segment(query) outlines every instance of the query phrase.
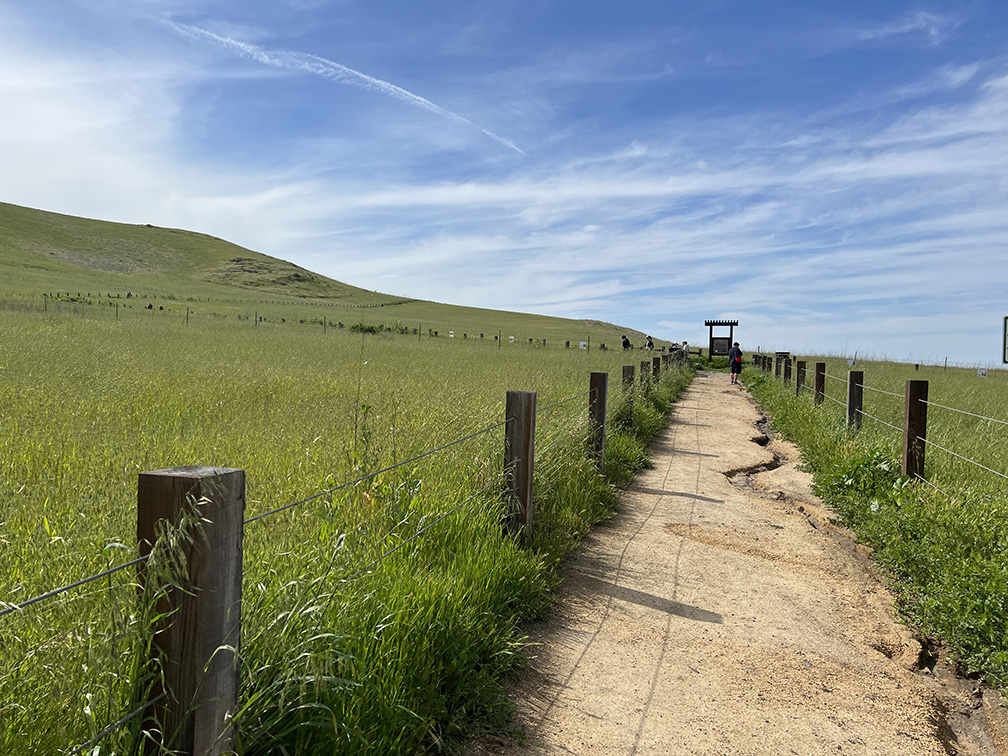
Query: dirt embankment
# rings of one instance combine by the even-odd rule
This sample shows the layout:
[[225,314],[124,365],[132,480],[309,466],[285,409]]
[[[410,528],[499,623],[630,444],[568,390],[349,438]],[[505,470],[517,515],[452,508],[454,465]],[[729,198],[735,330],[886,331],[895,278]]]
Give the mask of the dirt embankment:
[[1008,754],[1008,734],[997,694],[958,680],[893,617],[893,600],[863,550],[836,524],[811,492],[808,477],[796,469],[797,451],[763,431],[760,413],[744,391],[729,384],[726,374],[699,375],[677,408],[670,427],[651,449],[655,467],[641,475],[623,496],[619,515],[595,532],[568,565],[552,617],[530,628],[530,668],[512,690],[525,742],[483,740],[470,745],[470,756],[529,754],[907,754]]

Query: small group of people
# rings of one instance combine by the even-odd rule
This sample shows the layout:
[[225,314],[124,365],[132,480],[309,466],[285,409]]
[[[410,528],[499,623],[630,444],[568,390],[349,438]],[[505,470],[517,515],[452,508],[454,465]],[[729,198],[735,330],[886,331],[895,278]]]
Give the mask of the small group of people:
[[[634,347],[628,338],[625,334],[622,337],[622,347],[624,351],[630,350]],[[654,350],[654,343],[651,336],[647,336],[643,349],[650,351]]]

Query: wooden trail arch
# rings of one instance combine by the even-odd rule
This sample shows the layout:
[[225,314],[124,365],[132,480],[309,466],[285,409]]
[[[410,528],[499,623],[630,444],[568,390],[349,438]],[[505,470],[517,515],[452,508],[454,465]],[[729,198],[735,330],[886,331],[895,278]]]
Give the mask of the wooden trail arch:
[[[734,340],[734,327],[739,326],[739,321],[735,320],[705,320],[705,326],[709,327],[709,349],[708,356],[711,358],[715,356],[727,356],[728,352]],[[726,348],[722,349],[715,349],[714,327],[727,327],[730,329]],[[718,348],[724,344],[723,337],[718,339]]]

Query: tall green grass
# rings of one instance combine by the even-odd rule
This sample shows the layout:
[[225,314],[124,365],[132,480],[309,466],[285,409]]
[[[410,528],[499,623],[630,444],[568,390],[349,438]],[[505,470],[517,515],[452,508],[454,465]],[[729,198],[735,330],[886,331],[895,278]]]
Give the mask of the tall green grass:
[[[863,426],[859,432],[847,429],[845,410],[838,402],[845,401],[846,362],[827,362],[827,401],[815,408],[809,391],[795,398],[794,389],[747,367],[743,379],[772,419],[774,427],[801,447],[803,464],[814,476],[817,492],[874,552],[876,560],[892,575],[902,613],[921,635],[942,640],[951,647],[962,670],[1002,687],[1008,685],[1008,499],[1004,479],[931,445],[926,448],[925,483],[900,476],[902,437],[897,429],[903,425],[903,393],[907,379],[928,379],[930,402],[1004,421],[1007,373],[992,370],[987,378],[979,378],[975,371],[926,367],[916,372],[911,364],[858,362],[865,381]],[[928,407],[927,440],[999,472],[1008,473],[1008,426],[935,406]]]
[[[585,392],[591,370],[617,375],[625,356],[613,352],[493,347],[475,340],[425,339],[296,328],[268,322],[255,329],[235,320],[114,319],[9,308],[0,321],[0,408],[0,600],[13,603],[134,557],[137,473],[190,463],[246,469],[248,517],[374,472],[500,422],[507,389],[536,390],[542,407]],[[599,475],[585,450],[587,397],[542,412],[537,420],[534,535],[529,549],[502,531],[502,429],[246,526],[239,741],[243,753],[412,753],[451,748],[464,733],[506,727],[510,710],[501,683],[521,665],[521,625],[548,609],[558,563],[595,523],[613,514],[614,487],[646,463],[645,446],[692,375],[689,370],[665,372],[661,384],[624,396],[612,381],[605,475]],[[151,618],[137,601],[133,569],[0,619],[0,754],[53,754],[83,742],[142,702],[149,673],[145,663]],[[134,752],[141,738],[138,718],[101,741],[99,754]],[[469,498],[463,507],[411,542],[405,541]],[[397,545],[398,552],[361,571]]]

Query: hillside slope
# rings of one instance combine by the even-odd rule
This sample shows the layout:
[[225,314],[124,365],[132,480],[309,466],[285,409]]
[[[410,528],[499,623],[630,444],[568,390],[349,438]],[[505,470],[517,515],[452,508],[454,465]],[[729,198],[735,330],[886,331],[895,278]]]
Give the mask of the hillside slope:
[[301,297],[373,300],[377,297],[392,299],[330,279],[283,260],[271,257],[206,234],[146,225],[135,225],[88,219],[0,203],[0,258],[5,263],[53,273],[110,273],[115,277],[157,279],[159,285],[172,284],[180,288],[210,283],[273,294]]
[[521,343],[561,341],[618,344],[622,332],[639,344],[645,334],[598,320],[579,320],[443,304],[379,293],[334,280],[296,265],[202,233],[143,224],[135,225],[76,217],[0,202],[0,298],[37,301],[56,293],[83,304],[92,304],[100,298],[126,296],[127,292],[172,311],[183,301],[208,302],[214,315],[253,317],[299,322],[346,321],[347,325],[357,323],[447,335],[457,331],[461,337],[514,339]]

